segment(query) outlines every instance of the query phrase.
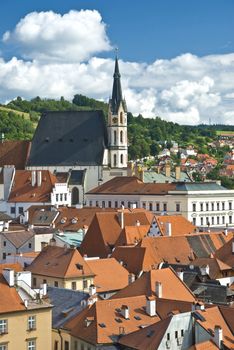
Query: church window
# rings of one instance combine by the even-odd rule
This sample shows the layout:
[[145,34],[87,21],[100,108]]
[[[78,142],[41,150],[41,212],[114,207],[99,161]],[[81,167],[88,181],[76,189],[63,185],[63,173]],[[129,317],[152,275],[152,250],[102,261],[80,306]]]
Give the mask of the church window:
[[123,131],[120,131],[120,142],[123,143]]
[[123,112],[121,112],[120,115],[120,123],[123,124]]
[[75,205],[79,203],[79,191],[77,187],[74,187],[72,190],[72,205]]
[[114,166],[118,165],[117,164],[117,157],[115,153],[114,155]]
[[115,146],[117,142],[117,134],[115,130],[114,132],[114,142]]
[[121,164],[123,164],[123,154],[121,154],[120,159]]

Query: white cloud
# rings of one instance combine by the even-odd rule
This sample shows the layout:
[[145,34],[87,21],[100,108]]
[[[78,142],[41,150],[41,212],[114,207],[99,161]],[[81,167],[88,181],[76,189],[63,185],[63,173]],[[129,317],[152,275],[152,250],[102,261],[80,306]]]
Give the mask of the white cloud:
[[[7,43],[16,43],[20,47],[23,58],[21,59],[14,57],[7,61],[0,58],[0,101],[9,100],[18,96],[25,98],[31,98],[36,96],[56,98],[63,97],[70,99],[77,93],[107,101],[111,93],[114,60],[95,57],[97,53],[110,49],[111,45],[105,31],[106,27],[98,11],[71,11],[63,16],[52,12],[30,13],[18,23],[14,31],[5,33],[3,39]],[[185,124],[194,124],[208,122],[210,117],[213,123],[233,123],[233,116],[234,104],[233,99],[234,63],[234,54],[204,56],[200,57],[187,53],[171,59],[159,59],[151,64],[119,61],[122,78],[122,86],[129,110],[136,115],[140,113],[146,117],[160,116],[165,119]]]
[[95,10],[86,10],[76,11],[73,10],[63,15],[58,14],[51,11],[38,13],[34,12],[30,13],[20,20],[15,29],[12,33],[8,31],[4,34],[2,39],[6,43],[17,44],[20,48],[20,52],[25,59],[35,59],[39,61],[79,62],[88,59],[94,54],[103,51],[110,50],[111,47],[106,32],[106,27],[102,20],[101,15]]

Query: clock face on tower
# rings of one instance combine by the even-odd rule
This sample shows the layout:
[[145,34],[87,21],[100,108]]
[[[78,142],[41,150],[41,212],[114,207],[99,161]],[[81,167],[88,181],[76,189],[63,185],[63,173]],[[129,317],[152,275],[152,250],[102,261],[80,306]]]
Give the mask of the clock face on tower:
[[113,117],[112,121],[114,122],[112,123],[117,123],[118,119],[117,117]]

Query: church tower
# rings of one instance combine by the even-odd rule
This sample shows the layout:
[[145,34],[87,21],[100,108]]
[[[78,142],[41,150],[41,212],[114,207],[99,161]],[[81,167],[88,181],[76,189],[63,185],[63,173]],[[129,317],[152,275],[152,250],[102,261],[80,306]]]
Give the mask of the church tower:
[[128,156],[128,151],[127,128],[127,110],[126,103],[122,96],[121,81],[120,79],[121,77],[119,70],[118,59],[116,55],[115,64],[115,68],[113,78],[114,78],[113,83],[112,96],[109,102],[108,123],[108,129],[109,151],[109,163],[112,168],[127,168]]

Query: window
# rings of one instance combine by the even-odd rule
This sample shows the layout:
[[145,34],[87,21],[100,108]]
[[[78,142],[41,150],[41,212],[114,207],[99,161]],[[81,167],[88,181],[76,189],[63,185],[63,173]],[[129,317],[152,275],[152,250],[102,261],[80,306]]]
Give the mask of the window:
[[32,248],[32,243],[29,243],[28,246],[28,248]]
[[163,203],[163,211],[167,211],[167,203]]
[[196,203],[193,203],[193,210],[195,213],[196,209]]
[[105,208],[105,201],[102,201],[102,208]]
[[70,342],[66,341],[64,343],[64,350],[69,350],[69,343]]
[[152,211],[153,209],[153,204],[151,203],[149,203],[149,210]]
[[78,350],[78,342],[76,341],[74,341],[74,350]]
[[203,203],[200,203],[200,211],[203,211]]
[[117,142],[117,134],[115,130],[114,132],[114,142],[115,146]]
[[209,220],[208,216],[207,218],[206,216],[206,225],[210,226],[208,225],[210,225]]
[[24,210],[23,211],[23,207],[19,207],[18,209],[18,213],[21,214],[23,214]]
[[34,314],[33,316],[29,316],[28,319],[28,330],[32,330],[36,329],[36,317]]
[[118,201],[115,201],[115,208],[118,208]]
[[6,319],[2,319],[1,321],[0,319],[0,334],[3,333],[7,333],[7,320]]
[[229,224],[232,224],[232,216],[230,214],[229,219]]
[[59,196],[60,195],[56,194],[56,202],[60,201],[59,200]]
[[2,257],[3,255],[3,260],[7,259],[6,258],[6,253],[4,251],[3,253]]
[[221,218],[217,217],[217,222],[218,226],[220,223],[220,219]]
[[176,203],[176,212],[180,212],[180,204],[178,203]]
[[160,203],[156,203],[156,211],[160,211]]
[[88,286],[88,281],[87,280],[83,280],[83,289],[86,289]]
[[30,339],[32,340],[28,340],[27,343],[27,350],[36,350],[36,340],[34,339]]
[[37,282],[35,277],[33,277],[33,286],[35,287]]
[[3,244],[4,247],[6,247],[6,241],[4,241]]
[[202,216],[201,218],[201,226],[202,226],[204,221]]
[[179,338],[178,337],[178,331],[175,331],[175,339]]
[[214,203],[212,201],[211,206],[211,210],[214,211]]
[[209,211],[209,204],[210,203],[206,202],[206,211]]
[[170,338],[170,333],[167,333],[167,339],[169,342]]
[[58,287],[58,281],[54,281],[54,287]]
[[146,202],[142,202],[142,208],[145,209],[146,209]]
[[96,201],[96,207],[100,206],[99,205],[98,201]]
[[123,124],[123,112],[121,112],[120,115],[120,123]]
[[67,194],[65,192],[64,197],[64,201],[67,201]]
[[211,220],[212,225],[214,225],[214,217],[212,217]]
[[217,211],[221,210],[220,209],[220,204],[221,203],[217,202]]
[[196,223],[196,218],[193,218],[193,224],[195,227]]
[[15,207],[11,207],[10,209],[10,213],[13,214],[15,214]]
[[73,281],[71,284],[72,290],[76,290],[77,289],[76,282],[77,281]]
[[47,282],[47,280],[45,279],[43,279],[43,284],[46,284]]
[[225,224],[225,216],[222,216],[222,224]]
[[184,335],[184,330],[182,328],[181,333],[181,337],[185,336]]
[[92,201],[89,201],[89,206],[92,207]]
[[222,210],[225,210],[225,202],[222,202]]
[[61,192],[60,197],[60,201],[63,201],[63,194]]
[[59,350],[59,342],[56,340],[54,343],[54,350]]
[[0,350],[7,350],[8,348],[8,347],[7,343],[3,343],[5,344],[1,343],[0,346]]
[[120,131],[120,142],[123,143],[123,131]]
[[122,165],[123,163],[123,154],[120,155],[120,161]]
[[114,155],[114,166],[118,165],[117,164],[117,157],[115,153]]
[[108,207],[111,208],[112,204],[111,206],[112,202],[110,201],[108,201]]

